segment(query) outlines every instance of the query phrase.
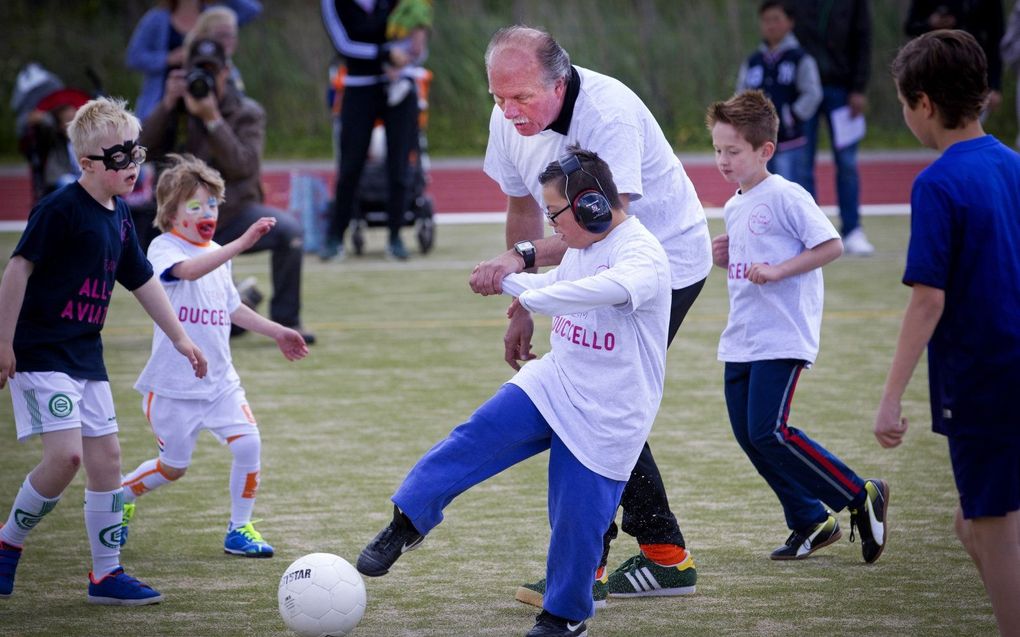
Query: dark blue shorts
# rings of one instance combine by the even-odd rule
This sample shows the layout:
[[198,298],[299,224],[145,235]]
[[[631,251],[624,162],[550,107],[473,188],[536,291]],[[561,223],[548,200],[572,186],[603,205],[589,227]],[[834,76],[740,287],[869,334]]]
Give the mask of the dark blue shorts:
[[950,437],[948,438],[950,456],[964,518],[997,517],[1020,509],[1020,438],[966,437]]

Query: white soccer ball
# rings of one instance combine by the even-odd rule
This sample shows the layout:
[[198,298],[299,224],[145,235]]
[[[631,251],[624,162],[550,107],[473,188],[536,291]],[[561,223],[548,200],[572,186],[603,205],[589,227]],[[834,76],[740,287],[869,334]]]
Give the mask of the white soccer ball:
[[279,610],[286,626],[303,637],[342,637],[348,635],[357,625],[363,616],[366,606],[366,590],[361,576],[352,565],[342,558],[329,553],[312,553],[298,559],[289,566],[281,577],[278,590]]

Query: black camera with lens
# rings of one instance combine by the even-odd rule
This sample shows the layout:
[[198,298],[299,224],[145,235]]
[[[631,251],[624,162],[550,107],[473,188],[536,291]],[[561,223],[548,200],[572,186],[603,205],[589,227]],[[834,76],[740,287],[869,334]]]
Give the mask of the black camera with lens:
[[196,99],[203,99],[213,91],[215,84],[214,78],[204,69],[200,67],[194,67],[186,74],[186,84],[188,93]]

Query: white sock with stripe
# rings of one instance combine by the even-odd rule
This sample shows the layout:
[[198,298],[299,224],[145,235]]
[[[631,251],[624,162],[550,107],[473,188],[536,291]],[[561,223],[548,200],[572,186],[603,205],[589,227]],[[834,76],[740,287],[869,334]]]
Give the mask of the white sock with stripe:
[[60,496],[53,498],[47,498],[39,494],[31,484],[30,480],[27,475],[12,505],[8,519],[0,531],[0,540],[13,546],[19,547],[23,546],[25,538],[44,516],[52,510],[60,500]]
[[85,524],[89,539],[92,556],[92,568],[93,578],[97,581],[119,566],[120,543],[123,503],[123,489],[119,488],[113,491],[101,492],[85,490],[84,512]]
[[142,463],[132,472],[123,478],[122,482],[124,489],[124,502],[133,503],[137,497],[171,482],[164,474],[158,459],[152,459]]
[[230,442],[229,447],[234,456],[230,474],[231,518],[228,529],[232,530],[250,523],[259,482],[260,462],[260,436],[256,434],[247,434],[234,439]]

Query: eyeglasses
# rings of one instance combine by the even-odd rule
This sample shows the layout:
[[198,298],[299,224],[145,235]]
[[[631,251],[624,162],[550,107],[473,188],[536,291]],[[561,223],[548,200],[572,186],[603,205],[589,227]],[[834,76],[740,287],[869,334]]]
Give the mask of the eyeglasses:
[[133,141],[126,141],[122,144],[103,149],[103,155],[87,155],[86,158],[103,162],[104,166],[107,170],[113,170],[117,171],[122,170],[128,167],[133,163],[139,166],[145,162],[147,155],[147,148],[137,144],[137,140]]
[[568,204],[562,208],[554,212],[546,212],[546,216],[550,224],[556,225],[556,218],[571,207],[569,201]]

